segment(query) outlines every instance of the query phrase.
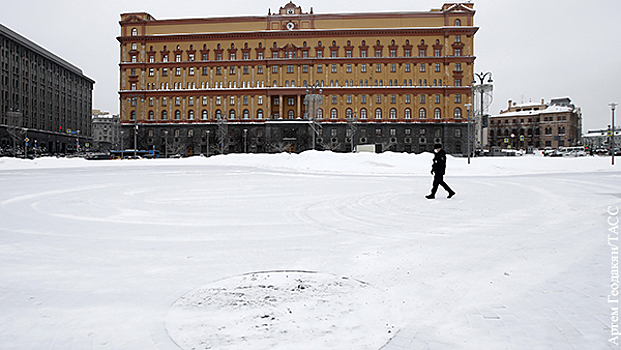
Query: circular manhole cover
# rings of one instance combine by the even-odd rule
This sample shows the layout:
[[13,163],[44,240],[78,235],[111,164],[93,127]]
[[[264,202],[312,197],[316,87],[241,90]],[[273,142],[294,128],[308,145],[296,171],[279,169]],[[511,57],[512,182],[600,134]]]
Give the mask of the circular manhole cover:
[[233,349],[238,350],[289,349],[378,349],[394,335],[395,330],[390,318],[390,308],[382,292],[365,283],[353,279],[326,274],[301,271],[275,271],[247,274],[226,279],[208,285],[191,292],[177,300],[167,314],[166,324],[170,337],[184,349]]

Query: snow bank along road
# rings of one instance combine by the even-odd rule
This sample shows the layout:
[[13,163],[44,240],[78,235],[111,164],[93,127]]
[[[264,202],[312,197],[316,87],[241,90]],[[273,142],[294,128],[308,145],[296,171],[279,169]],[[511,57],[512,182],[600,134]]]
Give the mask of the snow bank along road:
[[[80,160],[56,160],[24,163],[4,160],[0,163],[0,343],[1,349],[179,349],[167,330],[172,304],[201,286],[258,271],[309,271],[361,281],[379,291],[361,303],[379,303],[388,310],[377,335],[372,335],[367,349],[613,349],[614,310],[608,300],[611,293],[611,247],[608,243],[610,208],[621,206],[621,172],[602,159],[564,159],[522,158],[495,160],[475,159],[469,168],[463,159],[449,159],[447,181],[457,192],[455,199],[445,200],[440,189],[437,201],[423,199],[431,184],[428,156],[398,155],[325,155],[312,153],[301,157],[278,155],[262,158],[244,156],[181,160],[87,162]],[[291,341],[284,332],[270,335],[279,343]],[[335,324],[333,338],[351,336]],[[321,349],[349,349],[326,343]],[[309,348],[308,344],[298,344],[297,349]],[[214,350],[225,344],[212,343]]]

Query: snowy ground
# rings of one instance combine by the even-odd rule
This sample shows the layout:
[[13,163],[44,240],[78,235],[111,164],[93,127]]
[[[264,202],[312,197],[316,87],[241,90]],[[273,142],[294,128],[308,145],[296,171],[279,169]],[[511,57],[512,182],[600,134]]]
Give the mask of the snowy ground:
[[609,228],[621,214],[610,214],[621,205],[621,169],[610,166],[610,158],[475,158],[469,166],[465,159],[449,158],[446,181],[458,192],[454,199],[446,200],[441,188],[436,201],[425,200],[431,183],[430,154],[341,154],[306,152],[300,155],[234,155],[184,159],[121,161],[87,161],[80,159],[0,160],[0,349],[369,349],[613,349],[611,327],[616,327],[611,302],[611,258],[615,257],[608,240]]

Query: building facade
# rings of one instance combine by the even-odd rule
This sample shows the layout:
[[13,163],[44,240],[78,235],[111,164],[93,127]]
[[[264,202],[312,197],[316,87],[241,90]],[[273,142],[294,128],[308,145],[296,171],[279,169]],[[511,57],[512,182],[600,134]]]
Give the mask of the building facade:
[[591,151],[603,152],[607,152],[611,151],[613,145],[616,152],[621,148],[621,126],[616,126],[614,130],[614,139],[612,136],[612,129],[609,125],[607,129],[602,129],[588,130],[586,134],[583,135],[583,145]]
[[106,112],[102,112],[94,109],[92,119],[92,137],[93,141],[92,145],[92,149],[100,151],[118,150],[121,147],[120,142],[121,131],[120,133],[120,119],[119,115],[112,115]]
[[25,139],[29,140],[29,147],[33,147],[36,141],[37,147],[52,153],[62,153],[74,151],[78,145],[84,146],[90,141],[93,80],[84,75],[80,69],[69,63],[15,32],[0,25],[0,142],[0,147],[11,147],[15,144],[22,146]]
[[497,115],[491,116],[488,134],[488,144],[493,147],[520,149],[525,149],[529,146],[536,148],[554,148],[581,145],[582,117],[581,109],[572,104],[569,97],[552,99],[548,104],[543,100],[539,103],[516,104],[509,99],[507,110],[502,111]]
[[[451,153],[461,153],[466,141],[466,104],[471,103],[474,55],[474,10],[472,4],[445,4],[441,8],[423,12],[327,14],[308,13],[291,2],[266,16],[157,20],[147,13],[127,13],[121,15],[120,56],[120,105],[121,123],[127,131],[125,145],[133,144],[133,130],[138,129],[136,148],[188,155],[202,153],[300,151],[312,148],[346,151],[359,144],[375,144],[381,150],[416,152],[431,150],[434,143],[442,142]],[[314,105],[306,104],[308,93],[321,96]]]

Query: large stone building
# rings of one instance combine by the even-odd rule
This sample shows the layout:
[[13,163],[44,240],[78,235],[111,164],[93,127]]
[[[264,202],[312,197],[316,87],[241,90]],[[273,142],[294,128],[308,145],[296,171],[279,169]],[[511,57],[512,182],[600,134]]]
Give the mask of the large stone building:
[[0,147],[12,148],[14,144],[23,147],[25,138],[29,140],[29,148],[36,144],[40,149],[55,153],[62,153],[74,151],[78,145],[84,146],[90,141],[93,80],[84,75],[80,69],[15,32],[1,25],[0,26]]
[[545,103],[543,99],[540,103],[529,103],[517,104],[509,99],[507,110],[502,111],[497,115],[491,116],[488,134],[488,144],[493,147],[525,149],[529,146],[542,149],[547,147],[552,148],[581,145],[582,123],[582,116],[581,109],[572,104],[569,97],[551,99],[550,103]]
[[[349,151],[353,145],[374,144],[380,149],[404,152],[430,151],[434,143],[442,142],[451,153],[461,153],[466,144],[466,104],[471,103],[474,55],[473,43],[475,32],[473,3],[445,4],[441,8],[423,12],[320,14],[306,12],[291,2],[266,16],[252,16],[158,20],[146,13],[126,13],[121,15],[120,56],[120,113],[127,145],[133,145],[133,130],[138,130],[137,149],[158,148],[161,152],[189,154],[223,152],[268,152],[288,150],[297,152],[312,148]],[[322,96],[320,100],[306,98],[312,93]]]
[[92,137],[93,141],[91,149],[101,151],[117,150],[121,147],[120,140],[121,135],[120,128],[120,120],[119,115],[112,115],[107,112],[103,112],[98,110],[93,110],[92,121]]

